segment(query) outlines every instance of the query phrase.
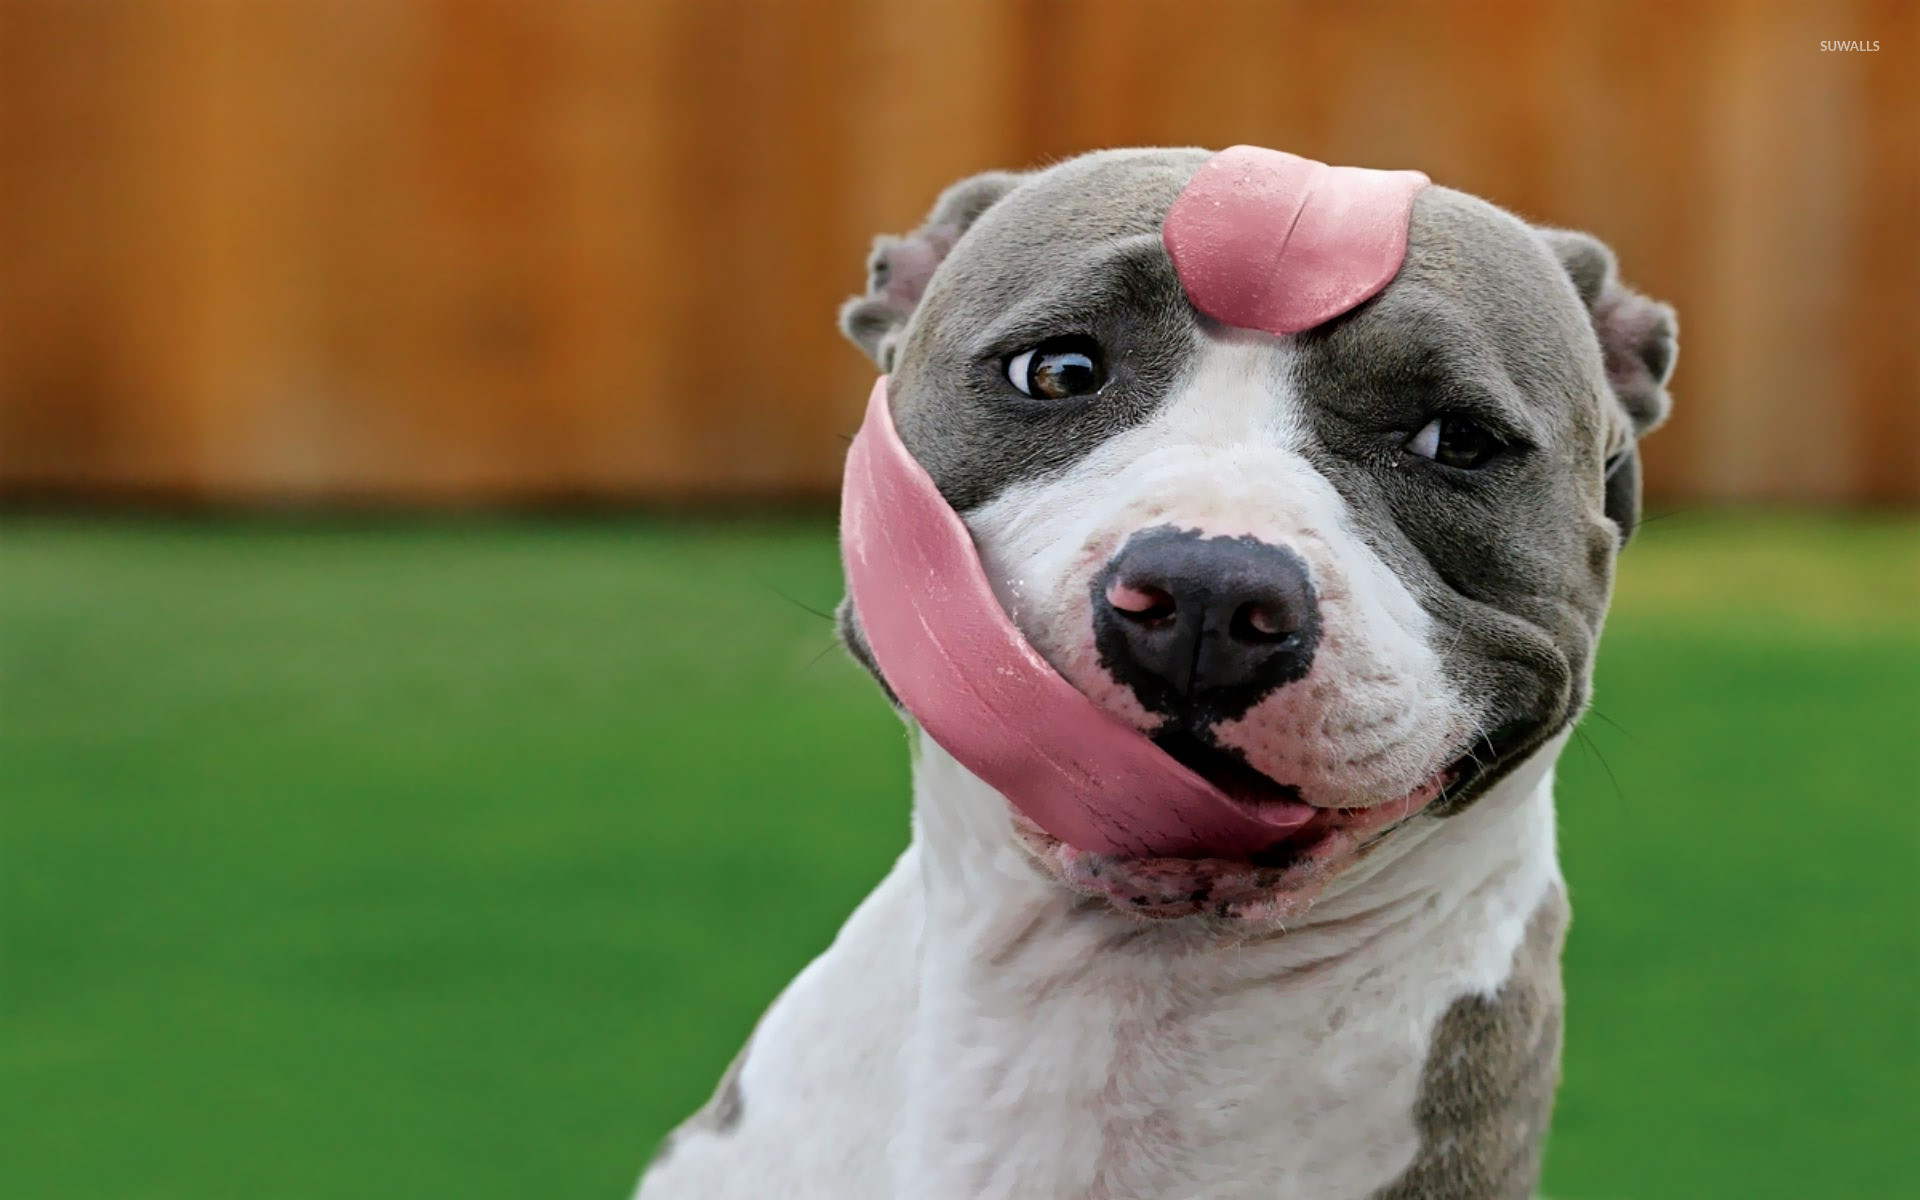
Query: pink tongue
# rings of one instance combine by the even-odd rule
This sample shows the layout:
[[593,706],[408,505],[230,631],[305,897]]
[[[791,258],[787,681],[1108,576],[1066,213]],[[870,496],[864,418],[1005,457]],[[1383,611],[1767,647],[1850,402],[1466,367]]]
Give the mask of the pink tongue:
[[1163,240],[1186,292],[1197,309],[1229,325],[1289,335],[1316,326],[1371,298],[1389,283],[1404,261],[1414,195],[1430,182],[1424,173],[1331,166],[1282,152],[1243,144],[1218,153],[1200,167],[1177,198],[1163,224]]
[[1243,803],[1229,797],[1096,705],[1064,679],[1026,642],[997,602],[966,527],[895,433],[883,376],[871,392],[867,415],[847,457],[840,528],[846,573],[866,641],[895,696],[939,745],[1048,833],[1078,849],[1129,856],[1246,858],[1306,823],[1317,810],[1297,803]]

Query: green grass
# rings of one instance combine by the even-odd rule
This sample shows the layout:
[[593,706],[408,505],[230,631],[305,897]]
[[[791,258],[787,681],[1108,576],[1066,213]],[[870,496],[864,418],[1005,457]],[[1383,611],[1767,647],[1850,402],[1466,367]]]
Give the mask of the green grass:
[[[23,1199],[624,1196],[657,1137],[705,1094],[759,1012],[880,875],[907,838],[903,736],[869,685],[828,646],[828,625],[779,594],[825,609],[839,592],[827,525],[434,522],[364,526],[12,519],[0,539],[0,1195]],[[1916,758],[1920,523],[1684,517],[1652,524],[1627,555],[1592,718],[1562,768],[1563,845],[1577,913],[1568,956],[1569,1046],[1547,1187],[1556,1200],[1912,1196],[1920,1071],[1920,756]]]

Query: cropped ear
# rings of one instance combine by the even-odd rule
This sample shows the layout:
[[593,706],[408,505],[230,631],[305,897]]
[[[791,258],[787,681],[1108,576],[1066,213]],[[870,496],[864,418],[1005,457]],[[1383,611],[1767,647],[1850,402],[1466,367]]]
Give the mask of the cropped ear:
[[1632,534],[1640,516],[1640,474],[1637,441],[1667,419],[1672,404],[1667,388],[1677,357],[1677,318],[1673,309],[1621,284],[1614,255],[1608,247],[1587,233],[1543,228],[1541,234],[1560,262],[1588,310],[1599,344],[1616,409],[1606,462],[1605,514],[1621,529],[1622,543]]
[[850,298],[840,309],[840,328],[884,373],[892,370],[899,336],[936,270],[963,233],[987,210],[1022,181],[1021,174],[995,171],[973,176],[948,188],[937,201],[923,226],[911,233],[899,237],[883,235],[876,239],[868,261],[868,286],[865,295]]

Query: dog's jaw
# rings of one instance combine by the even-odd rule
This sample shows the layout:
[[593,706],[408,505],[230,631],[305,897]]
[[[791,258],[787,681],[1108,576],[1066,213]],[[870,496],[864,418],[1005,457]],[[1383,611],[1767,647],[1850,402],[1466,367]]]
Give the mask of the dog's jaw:
[[1016,809],[1009,812],[1015,835],[1040,866],[1063,885],[1081,895],[1100,898],[1118,910],[1147,920],[1169,920],[1208,914],[1216,919],[1280,926],[1305,916],[1323,893],[1349,869],[1388,843],[1441,795],[1453,774],[1451,767],[1433,776],[1401,798],[1362,809],[1325,809],[1273,851],[1254,862],[1206,858],[1141,858],[1097,853],[1071,846],[1024,819]]

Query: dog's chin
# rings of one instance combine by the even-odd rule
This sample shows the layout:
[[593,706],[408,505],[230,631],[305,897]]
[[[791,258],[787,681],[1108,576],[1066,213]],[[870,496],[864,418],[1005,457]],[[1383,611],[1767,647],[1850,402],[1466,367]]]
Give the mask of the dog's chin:
[[1300,918],[1341,874],[1385,844],[1395,833],[1439,800],[1464,773],[1458,763],[1437,772],[1404,795],[1363,807],[1320,809],[1308,822],[1268,849],[1245,860],[1214,858],[1131,857],[1086,851],[1068,844],[1038,828],[1016,810],[1011,815],[1019,841],[1045,872],[1077,893],[1103,898],[1116,909],[1145,919],[1166,920],[1200,916],[1257,923],[1283,922]]

